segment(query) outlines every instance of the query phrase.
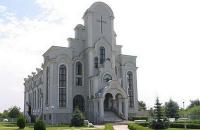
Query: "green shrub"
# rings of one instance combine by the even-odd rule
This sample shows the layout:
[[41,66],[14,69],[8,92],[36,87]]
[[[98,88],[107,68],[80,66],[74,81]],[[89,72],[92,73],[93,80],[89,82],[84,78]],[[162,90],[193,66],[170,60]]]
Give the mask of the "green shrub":
[[187,123],[200,124],[200,120],[189,120],[185,121],[177,121],[174,123]]
[[44,122],[41,120],[37,120],[35,124],[34,125],[34,130],[46,130],[46,126]]
[[17,120],[17,125],[19,128],[20,129],[24,129],[25,127],[26,121],[24,117],[25,116],[20,116]]
[[169,126],[169,122],[165,119],[163,120],[152,120],[150,123],[149,127],[153,129],[167,129]]
[[139,125],[134,123],[129,123],[128,126],[129,130],[150,130],[150,129]]
[[144,127],[148,127],[149,126],[149,122],[144,122],[146,123],[135,123],[139,125],[140,125]]
[[74,110],[71,121],[71,126],[83,126],[84,124],[84,117],[81,111],[77,108],[75,108],[75,112]]
[[111,124],[106,124],[104,130],[114,130],[113,125]]
[[[168,126],[171,128],[184,128],[185,127],[185,123],[172,123]],[[186,123],[186,127],[190,129],[200,129],[200,124],[188,123]]]

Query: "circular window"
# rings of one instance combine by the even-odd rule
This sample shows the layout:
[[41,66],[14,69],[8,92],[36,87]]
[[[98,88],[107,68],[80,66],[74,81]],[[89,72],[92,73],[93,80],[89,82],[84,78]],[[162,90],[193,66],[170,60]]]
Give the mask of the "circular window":
[[103,79],[104,83],[106,83],[110,81],[111,79],[112,81],[112,76],[110,74],[106,74]]

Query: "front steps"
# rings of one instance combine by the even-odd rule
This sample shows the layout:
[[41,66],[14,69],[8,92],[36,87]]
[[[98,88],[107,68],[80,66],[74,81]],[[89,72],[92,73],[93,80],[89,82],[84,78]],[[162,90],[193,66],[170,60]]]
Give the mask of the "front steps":
[[123,122],[123,120],[117,116],[114,112],[110,111],[105,111],[104,114],[104,123],[108,123],[119,122]]

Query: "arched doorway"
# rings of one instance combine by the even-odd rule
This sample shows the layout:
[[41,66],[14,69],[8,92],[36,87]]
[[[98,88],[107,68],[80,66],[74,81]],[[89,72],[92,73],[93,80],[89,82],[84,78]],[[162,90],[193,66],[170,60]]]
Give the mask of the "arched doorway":
[[104,111],[111,111],[113,108],[113,101],[112,103],[113,98],[112,94],[108,93],[105,95],[104,106]]
[[73,109],[74,111],[76,107],[78,107],[80,111],[84,112],[85,110],[85,104],[83,96],[79,95],[76,95],[73,100]]

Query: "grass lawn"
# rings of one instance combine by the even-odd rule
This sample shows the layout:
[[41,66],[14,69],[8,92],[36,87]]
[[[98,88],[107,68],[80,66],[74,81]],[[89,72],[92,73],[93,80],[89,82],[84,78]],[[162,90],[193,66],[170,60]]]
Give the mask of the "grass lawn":
[[[55,127],[57,126],[50,127],[52,126],[47,126],[47,129],[45,130],[100,130],[102,129],[95,128],[81,127],[75,127],[63,126]],[[0,130],[20,130],[22,129],[18,129],[18,127],[14,124],[10,124],[6,123],[4,124],[5,123],[0,123]],[[28,126],[23,130],[33,130],[33,126]]]
[[[169,129],[165,129],[168,130],[186,130],[183,128],[167,128]],[[186,129],[189,130],[200,130],[198,129]],[[151,130],[151,129],[150,128],[150,130]]]

